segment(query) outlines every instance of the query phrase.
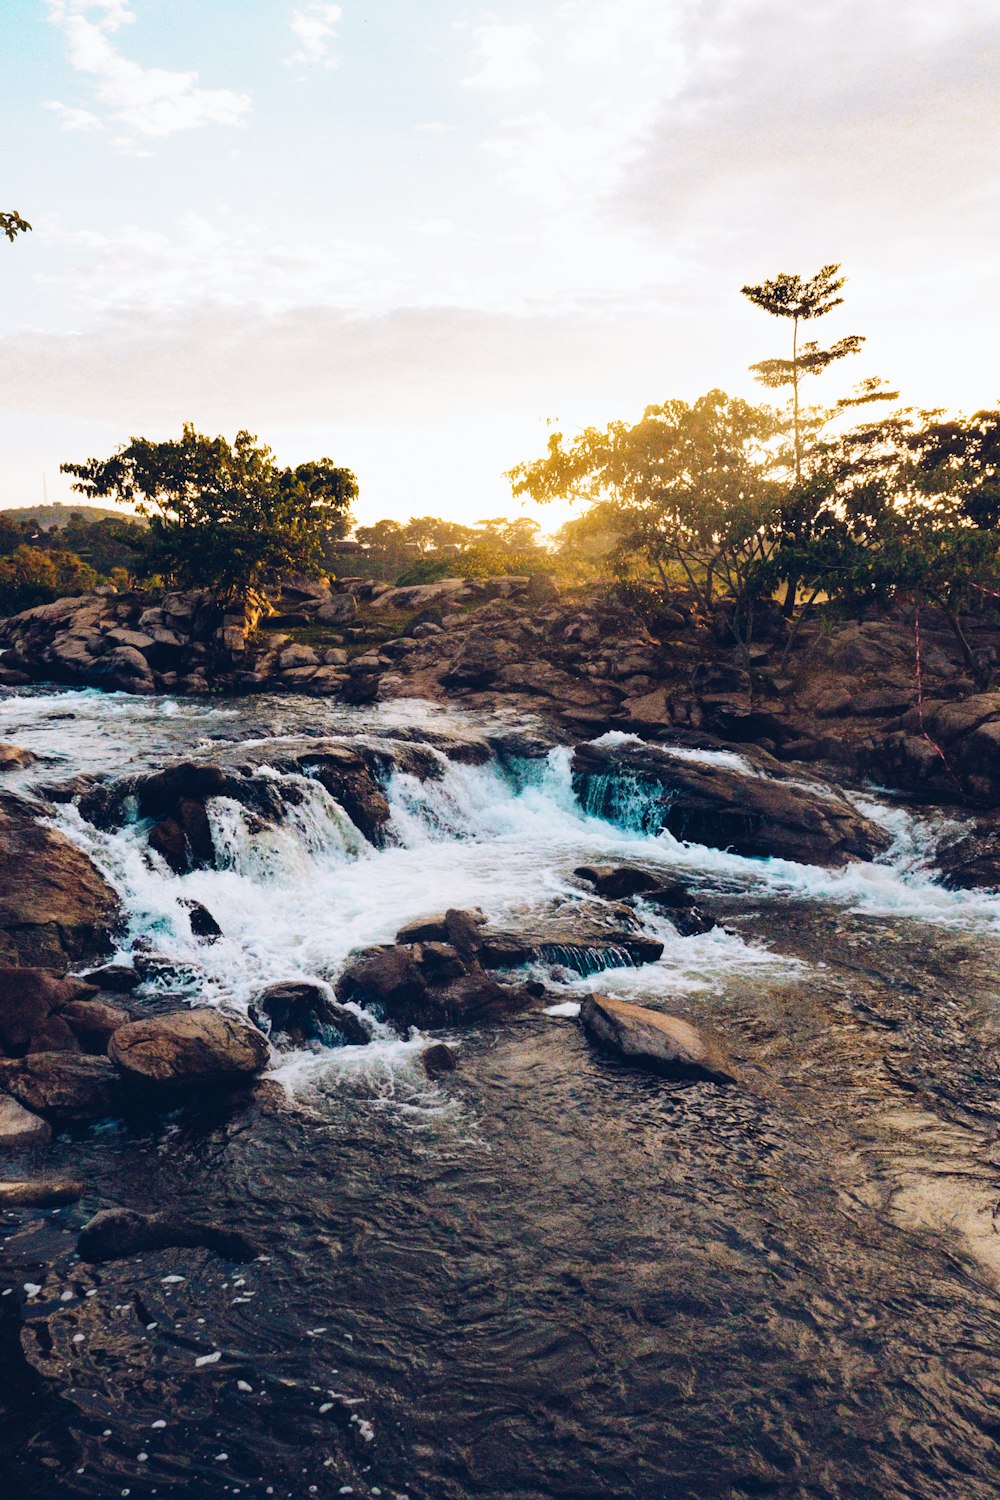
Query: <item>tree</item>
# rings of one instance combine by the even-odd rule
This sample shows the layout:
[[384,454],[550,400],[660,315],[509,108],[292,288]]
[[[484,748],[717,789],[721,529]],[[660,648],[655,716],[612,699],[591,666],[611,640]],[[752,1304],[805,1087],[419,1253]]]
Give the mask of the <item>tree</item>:
[[0,212],[0,233],[4,234],[11,243],[19,233],[26,233],[32,230],[31,224],[24,220],[17,211]]
[[677,400],[647,408],[641,420],[632,426],[618,421],[605,429],[587,428],[567,447],[560,432],[550,436],[546,457],[509,471],[515,495],[527,495],[539,503],[558,499],[581,500],[599,508],[603,526],[612,526],[621,537],[620,548],[643,555],[669,591],[671,570],[682,573],[707,614],[722,594],[736,602],[731,621],[738,639],[747,640],[752,630],[757,573],[777,545],[777,511],[785,492],[776,440],[783,425],[777,413],[713,390],[690,404]]
[[858,352],[865,341],[861,335],[848,335],[823,350],[815,341],[806,342],[800,350],[798,343],[800,321],[808,321],[824,316],[844,301],[838,294],[847,279],[838,275],[839,263],[824,265],[813,278],[804,279],[798,275],[781,272],[775,279],[756,285],[744,285],[741,293],[757,306],[775,316],[793,319],[792,359],[778,358],[761,361],[750,367],[758,380],[768,388],[777,389],[792,387],[795,483],[801,483],[803,468],[803,424],[800,397],[800,382],[804,375],[818,375],[836,361]]
[[10,614],[66,596],[88,592],[98,584],[98,576],[92,568],[73,553],[65,552],[50,553],[27,545],[20,545],[11,554],[0,558],[0,613]]
[[240,431],[231,445],[224,437],[210,438],[185,423],[181,438],[159,442],[135,437],[107,459],[63,464],[62,470],[77,477],[73,489],[91,498],[111,498],[134,505],[148,519],[153,543],[149,568],[183,585],[211,588],[223,602],[248,604],[260,600],[268,584],[284,571],[322,572],[324,539],[346,533],[350,507],[358,492],[354,474],[325,458],[293,468],[278,468],[272,451],[247,431]]

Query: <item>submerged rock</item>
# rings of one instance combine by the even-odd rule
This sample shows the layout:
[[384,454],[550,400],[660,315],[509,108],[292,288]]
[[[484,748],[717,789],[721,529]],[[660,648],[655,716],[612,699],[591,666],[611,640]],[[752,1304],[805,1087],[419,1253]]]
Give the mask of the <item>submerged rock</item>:
[[588,996],[581,1005],[580,1020],[584,1030],[591,1040],[615,1052],[626,1060],[671,1077],[686,1079],[702,1079],[723,1083],[736,1083],[738,1076],[735,1067],[720,1047],[682,1019],[630,1003],[604,996]]
[[255,1259],[261,1251],[240,1232],[185,1220],[166,1214],[147,1214],[127,1209],[117,1208],[99,1211],[80,1231],[77,1248],[82,1260],[93,1263],[122,1259],[145,1252],[169,1248],[206,1248],[226,1259],[242,1262]]
[[269,1055],[268,1041],[259,1030],[237,1017],[213,1009],[205,1008],[177,1012],[129,1023],[116,1031],[109,1045],[109,1057],[130,1083],[152,1085],[167,1089],[189,1089],[207,1084],[237,1082],[254,1077],[266,1067]]
[[48,1122],[30,1111],[10,1095],[0,1093],[0,1150],[24,1150],[42,1147],[48,1144],[52,1137],[52,1129]]
[[587,811],[623,826],[640,828],[651,835],[667,829],[676,838],[753,857],[777,857],[808,864],[839,867],[854,859],[870,860],[889,847],[890,839],[886,831],[859,813],[843,795],[831,789],[814,790],[716,763],[702,763],[673,756],[659,746],[626,744],[613,745],[583,744],[575,748],[572,767],[574,789]]

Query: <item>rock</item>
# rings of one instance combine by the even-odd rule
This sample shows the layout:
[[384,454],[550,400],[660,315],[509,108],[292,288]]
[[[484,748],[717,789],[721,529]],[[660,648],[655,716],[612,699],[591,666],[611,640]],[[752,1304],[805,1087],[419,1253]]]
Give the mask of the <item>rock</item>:
[[36,762],[37,756],[31,751],[10,743],[0,743],[0,772],[22,769]]
[[79,1120],[102,1117],[114,1113],[118,1100],[118,1079],[114,1069],[106,1058],[58,1051],[31,1053],[20,1060],[0,1060],[0,1087],[28,1109],[56,1119]]
[[84,1193],[84,1183],[74,1179],[56,1179],[48,1180],[38,1179],[34,1180],[0,1182],[0,1208],[21,1206],[54,1207],[76,1202]]
[[847,799],[835,791],[814,792],[796,785],[727,766],[681,759],[656,746],[625,743],[611,746],[588,744],[575,747],[572,766],[574,790],[587,811],[617,824],[655,834],[665,829],[677,838],[751,857],[774,857],[823,866],[843,866],[853,859],[870,860],[889,846],[889,834],[856,811]]
[[962,832],[947,839],[938,847],[936,858],[944,883],[949,889],[958,890],[980,889],[1000,890],[1000,817],[981,817]]
[[0,968],[0,1050],[8,1056],[22,1057],[31,1052],[59,1050],[59,1037],[69,1050],[78,1050],[75,1038],[67,1023],[58,1015],[74,1002],[91,1000],[97,992],[81,980],[66,976],[53,968]]
[[52,1139],[52,1130],[48,1122],[31,1112],[10,1095],[0,1093],[0,1150],[33,1149],[46,1146]]
[[212,868],[215,862],[215,851],[209,818],[203,803],[194,799],[184,798],[179,801],[175,815],[165,818],[152,829],[148,839],[149,847],[159,854],[175,873],[183,874],[197,868]]
[[341,807],[367,841],[382,848],[391,813],[388,801],[371,767],[359,753],[347,746],[331,746],[327,749],[304,754],[297,761],[297,769],[314,776]]
[[189,1089],[215,1083],[237,1083],[255,1076],[266,1068],[269,1056],[268,1042],[261,1032],[240,1018],[208,1007],[175,1012],[129,1023],[117,1030],[109,1043],[109,1056],[130,1084],[145,1084],[164,1089]]
[[[371,1009],[381,1018],[403,1031],[410,1026],[439,1027],[451,1024],[475,1024],[514,1014],[535,1004],[535,999],[522,988],[502,987],[492,980],[474,959],[470,965],[459,962],[460,974],[434,961],[443,955],[432,954],[429,964],[422,945],[384,945],[364,950],[353,959],[337,983],[337,997]],[[457,950],[450,950],[457,960]]]
[[186,1220],[167,1214],[147,1214],[127,1209],[102,1209],[82,1228],[76,1245],[81,1259],[92,1264],[127,1258],[144,1252],[170,1248],[206,1248],[225,1259],[242,1262],[254,1259],[260,1254],[260,1249],[239,1232]]
[[648,872],[630,867],[598,866],[585,866],[575,869],[574,875],[592,885],[599,895],[617,900],[655,889],[660,885],[659,879]]
[[72,1003],[64,1007],[60,1013],[60,1018],[66,1023],[85,1051],[100,1054],[105,1054],[111,1038],[118,1029],[132,1019],[128,1011],[99,1000],[85,1000]]
[[62,834],[35,821],[35,812],[19,799],[7,794],[0,795],[0,961],[9,964],[52,964],[63,968],[110,948],[109,933],[119,914],[118,898],[83,853]]
[[349,593],[335,594],[331,601],[320,606],[315,615],[315,619],[324,624],[346,624],[352,621],[357,615],[357,602],[353,595]]
[[421,1055],[421,1061],[428,1076],[434,1078],[454,1071],[457,1064],[455,1052],[446,1044],[442,1043],[436,1043],[425,1049]]
[[122,965],[109,965],[89,972],[81,976],[84,982],[97,988],[112,993],[127,993],[134,989],[142,982],[139,974],[133,967]]
[[197,938],[206,939],[213,941],[223,935],[222,928],[214,917],[202,903],[192,899],[187,899],[183,904],[187,906],[190,912],[190,923],[192,935]]
[[633,1063],[674,1078],[702,1079],[722,1083],[737,1082],[736,1069],[720,1047],[682,1019],[637,1005],[603,996],[588,996],[581,1005],[580,1021],[589,1038]]
[[251,1019],[274,1040],[284,1038],[290,1046],[299,1046],[318,1040],[330,1044],[337,1036],[350,1045],[366,1045],[371,1039],[370,1033],[355,1012],[331,1000],[325,990],[319,985],[306,982],[287,982],[274,985],[259,993],[249,1007]]

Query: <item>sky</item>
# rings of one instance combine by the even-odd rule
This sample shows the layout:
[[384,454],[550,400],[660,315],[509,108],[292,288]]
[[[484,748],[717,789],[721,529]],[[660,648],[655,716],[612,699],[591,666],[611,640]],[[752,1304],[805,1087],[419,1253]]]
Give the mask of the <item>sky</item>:
[[434,513],[466,521],[519,511],[503,471],[544,451],[550,419],[567,434],[716,386],[753,398],[750,362],[786,352],[787,328],[740,297],[741,284],[839,261],[848,277],[844,303],[813,332],[867,335],[863,353],[812,388],[832,400],[865,375],[883,375],[914,405],[972,410],[1000,400],[996,350],[1000,335],[999,0],[546,0],[485,6],[445,0],[4,0],[0,9],[0,209],[21,211],[34,231],[0,248],[0,507],[73,498],[59,462],[107,455],[131,436],[171,437],[187,419],[206,432],[256,431],[286,464],[327,456],[358,474],[360,520]]

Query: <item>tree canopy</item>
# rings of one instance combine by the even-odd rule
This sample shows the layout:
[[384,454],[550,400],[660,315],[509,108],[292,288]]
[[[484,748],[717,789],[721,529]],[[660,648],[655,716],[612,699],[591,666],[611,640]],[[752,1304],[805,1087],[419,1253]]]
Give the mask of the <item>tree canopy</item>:
[[324,542],[347,531],[351,504],[359,492],[354,474],[325,458],[290,468],[279,468],[270,449],[247,431],[240,431],[232,443],[222,436],[211,438],[185,423],[180,438],[159,442],[135,437],[109,458],[62,465],[63,471],[75,476],[74,489],[92,499],[111,498],[129,503],[148,519],[152,541],[152,563],[158,572],[185,586],[211,587],[224,602],[246,602],[262,595],[268,582],[283,571],[322,572]]

